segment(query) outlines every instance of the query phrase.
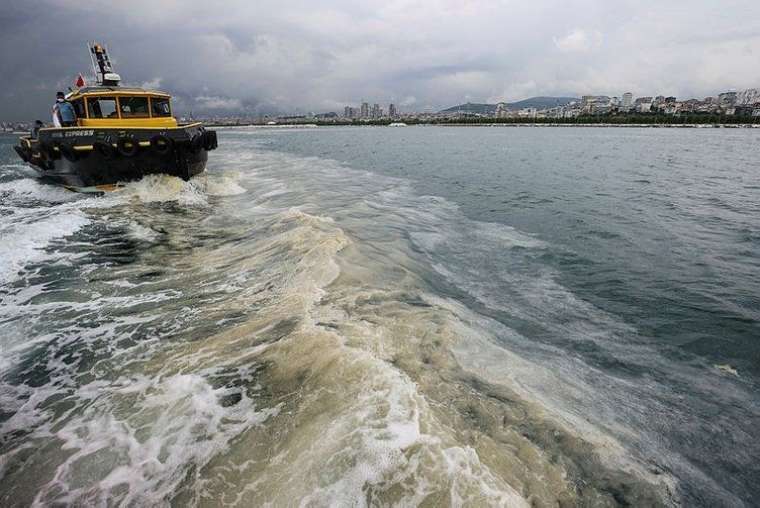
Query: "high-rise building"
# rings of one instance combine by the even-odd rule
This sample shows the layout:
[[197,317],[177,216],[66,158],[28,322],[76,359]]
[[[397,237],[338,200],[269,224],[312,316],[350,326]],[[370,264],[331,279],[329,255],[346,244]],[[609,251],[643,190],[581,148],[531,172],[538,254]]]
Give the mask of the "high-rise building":
[[382,114],[382,110],[379,105],[379,104],[375,103],[372,108],[371,115],[372,119],[377,119],[381,118]]
[[622,98],[621,109],[625,111],[629,111],[632,108],[633,104],[633,95],[631,92],[627,92],[623,94]]
[[360,112],[360,118],[365,119],[365,118],[369,118],[370,114],[369,105],[367,102],[362,102]]
[[390,118],[394,118],[398,117],[398,113],[395,104],[391,103],[388,108],[388,114]]
[[344,118],[352,118],[352,108],[349,106],[345,106],[344,109]]

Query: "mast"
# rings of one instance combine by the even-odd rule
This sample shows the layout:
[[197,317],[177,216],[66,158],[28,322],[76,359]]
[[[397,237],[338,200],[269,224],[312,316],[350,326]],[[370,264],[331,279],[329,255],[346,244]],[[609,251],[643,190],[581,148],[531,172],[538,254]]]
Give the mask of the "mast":
[[105,86],[118,86],[120,81],[120,76],[114,72],[107,51],[105,47],[95,42],[88,43],[92,65],[99,84]]

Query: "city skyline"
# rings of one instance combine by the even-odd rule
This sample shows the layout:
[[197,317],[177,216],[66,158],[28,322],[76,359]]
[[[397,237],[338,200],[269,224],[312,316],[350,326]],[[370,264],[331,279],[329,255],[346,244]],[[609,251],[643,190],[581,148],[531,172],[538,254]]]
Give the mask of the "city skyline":
[[[681,98],[662,94],[638,97],[631,92],[624,92],[618,96],[600,95],[582,95],[559,105],[548,105],[539,108],[514,106],[536,99],[564,99],[555,97],[533,97],[510,103],[500,102],[493,104],[473,102],[455,105],[440,111],[402,111],[395,103],[391,103],[385,108],[378,102],[362,101],[345,105],[341,111],[297,113],[293,112],[276,115],[247,115],[241,112],[232,112],[228,115],[217,116],[211,115],[201,117],[244,123],[257,119],[261,120],[272,117],[290,120],[308,118],[323,120],[347,119],[352,120],[370,120],[412,118],[431,116],[448,117],[466,116],[469,112],[455,108],[470,105],[487,105],[494,106],[493,112],[482,116],[497,118],[574,118],[585,115],[602,115],[612,113],[661,113],[669,115],[699,113],[752,116],[760,118],[760,88],[751,88],[739,91],[731,90],[701,98]],[[0,131],[22,131],[29,128],[32,120],[14,121],[0,118]]]
[[[571,103],[577,108],[577,115],[584,113],[592,114],[601,112],[622,111],[645,113],[658,110],[659,105],[671,104],[670,108],[662,108],[664,113],[674,114],[680,112],[683,104],[691,111],[702,112],[716,112],[722,108],[730,115],[734,114],[730,108],[736,106],[754,106],[760,111],[760,88],[751,88],[739,91],[731,90],[700,98],[681,98],[660,94],[637,96],[631,92],[625,92],[617,96],[585,94],[575,98],[576,103]],[[404,115],[427,113],[423,111],[400,111],[394,103],[388,103],[388,110],[383,110],[379,103],[371,103],[364,100],[344,105],[341,116],[339,112],[329,112],[347,119],[362,119],[397,118]],[[500,101],[494,104],[497,112],[506,112],[507,101]],[[489,104],[487,103],[471,102],[452,106],[443,110],[429,113],[439,114],[448,109],[467,104]],[[518,103],[529,101],[534,97],[511,102]],[[536,111],[547,111],[555,108],[547,107]],[[554,97],[543,97],[548,100]],[[594,105],[598,106],[595,112]]]

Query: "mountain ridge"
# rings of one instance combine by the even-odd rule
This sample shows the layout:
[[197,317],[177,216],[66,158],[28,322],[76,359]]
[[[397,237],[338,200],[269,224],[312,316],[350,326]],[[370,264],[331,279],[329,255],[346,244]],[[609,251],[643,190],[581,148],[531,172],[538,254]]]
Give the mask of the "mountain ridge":
[[[505,103],[508,109],[513,110],[517,110],[525,108],[545,109],[558,106],[563,106],[575,101],[581,100],[573,97],[538,96],[510,103]],[[456,112],[475,114],[494,114],[498,104],[480,103],[465,103],[441,110],[439,113],[458,113]]]

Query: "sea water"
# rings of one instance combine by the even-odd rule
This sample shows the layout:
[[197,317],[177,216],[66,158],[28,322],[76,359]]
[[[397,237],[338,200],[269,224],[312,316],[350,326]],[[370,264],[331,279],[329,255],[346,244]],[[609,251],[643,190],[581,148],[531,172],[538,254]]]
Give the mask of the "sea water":
[[318,506],[606,506],[627,505],[752,506],[760,494],[760,394],[760,168],[757,161],[760,132],[749,130],[410,127],[403,129],[337,127],[313,129],[233,129],[220,131],[220,149],[210,154],[208,172],[190,181],[155,175],[103,197],[76,194],[42,183],[14,157],[11,137],[0,137],[0,504]]

